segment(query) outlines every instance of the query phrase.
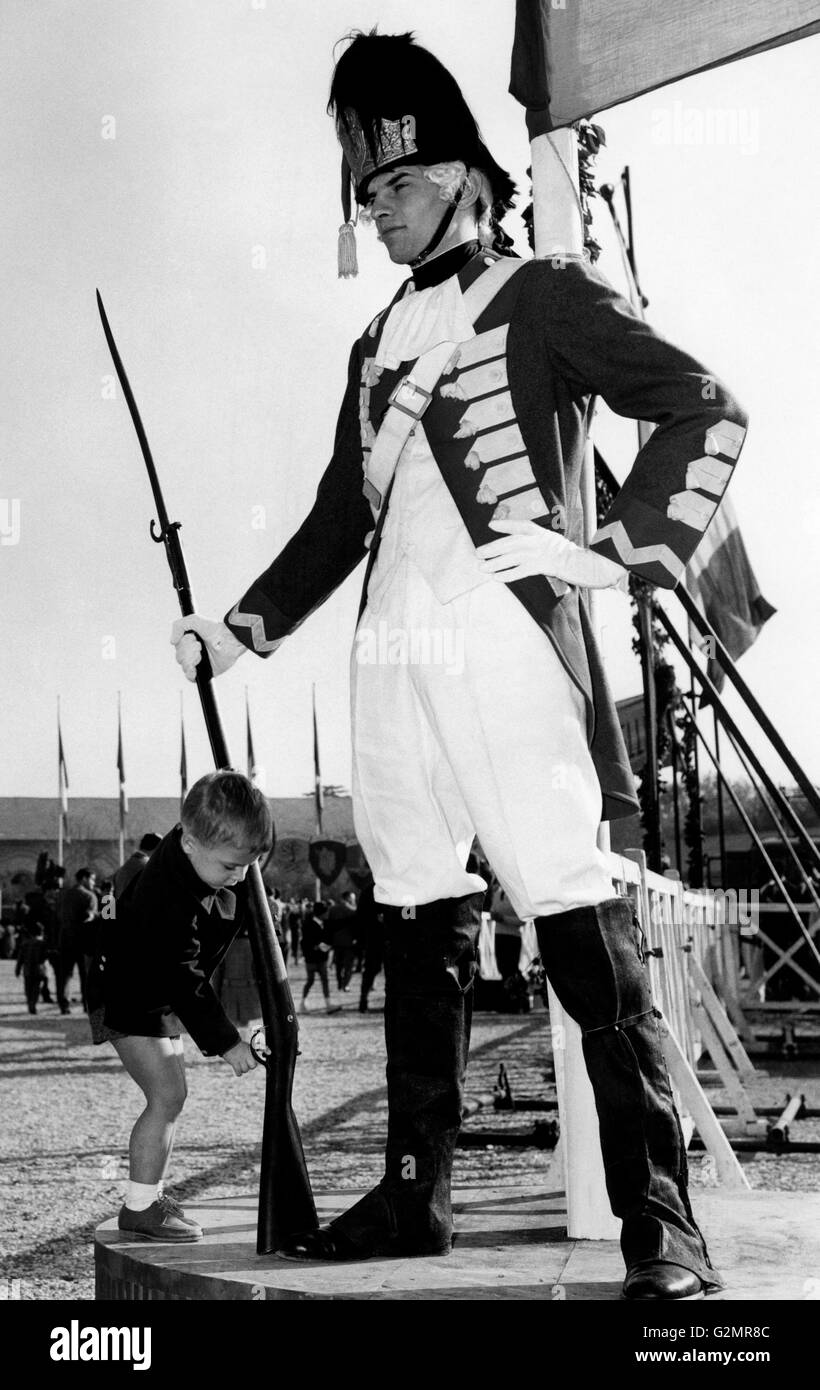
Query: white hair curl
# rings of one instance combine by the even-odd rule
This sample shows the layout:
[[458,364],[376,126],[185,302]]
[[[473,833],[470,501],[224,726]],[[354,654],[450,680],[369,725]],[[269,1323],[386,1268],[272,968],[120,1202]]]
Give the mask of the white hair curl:
[[[494,236],[492,221],[492,190],[486,174],[481,169],[472,169],[469,173],[463,161],[451,161],[423,167],[423,177],[439,187],[439,196],[443,201],[452,202],[468,180],[478,180],[478,197],[475,204],[477,219],[477,236],[482,245],[492,248]],[[372,212],[363,204],[358,210],[358,220],[365,224],[372,222]]]

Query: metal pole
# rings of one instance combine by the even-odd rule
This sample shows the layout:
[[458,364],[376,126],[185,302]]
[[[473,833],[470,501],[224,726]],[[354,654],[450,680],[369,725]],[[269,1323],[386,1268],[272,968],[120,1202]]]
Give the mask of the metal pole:
[[669,732],[672,752],[672,780],[674,827],[676,862],[679,877],[683,880],[683,863],[680,821],[679,789],[678,778],[678,763],[679,755],[677,737],[672,710],[670,708],[667,712],[667,724]]
[[[119,862],[121,867],[125,861],[125,832],[123,798],[123,784],[121,778],[120,761],[118,756],[118,801],[119,823]],[[121,692],[118,692],[118,754],[122,746],[121,697]]]
[[709,622],[700,611],[692,598],[680,583],[674,591],[689,618],[702,636],[710,639],[714,659],[718,661],[730,681],[738,692],[762,730],[806,797],[809,804],[820,817],[820,794],[816,786],[811,782],[743,679],[739,674],[734,662]]
[[58,693],[57,700],[58,747],[58,825],[57,848],[57,864],[63,866],[64,830],[63,797],[63,775],[61,755],[60,697]]
[[[802,791],[816,814],[820,817],[820,791],[810,780],[738,672],[735,663],[711,625],[682,584],[678,584],[674,592],[700,635],[712,639],[714,657],[719,663]],[[636,270],[628,167],[622,173],[622,180],[627,207],[629,240],[625,237],[616,212],[611,185],[602,187],[600,191],[609,207],[617,237],[631,273],[633,282],[630,298],[636,312],[641,313],[647,302],[639,287]],[[643,444],[642,427],[639,423],[639,435]],[[644,424],[643,429],[650,433],[651,427]],[[619,490],[616,482],[614,490]]]
[[[719,847],[721,884],[724,888],[727,883],[727,876],[725,830],[723,791],[723,779],[718,777],[717,796]],[[720,767],[720,754],[719,723],[717,711],[713,706],[715,757],[717,766]]]
[[645,820],[647,858],[650,870],[661,872],[662,845],[660,820],[658,764],[657,751],[657,707],[652,635],[652,598],[639,588],[635,594],[639,623],[640,653],[643,687],[646,752],[645,776],[642,788]]
[[[703,870],[704,864],[701,789],[698,749],[698,737],[696,737],[693,746],[693,758],[695,777],[694,793],[690,793],[690,801],[694,814],[695,830],[697,846],[691,875],[693,888],[703,886],[704,875]],[[696,736],[701,736],[697,725],[696,696],[693,676],[690,676],[690,698],[692,703],[691,716]]]
[[767,772],[727,709],[720,695],[706,673],[702,671],[661,605],[657,605],[656,612],[668,635],[688,666],[693,678],[699,681],[706,695],[717,711],[724,728],[733,735],[754,768],[786,823],[792,827],[806,852],[815,864],[820,868],[820,851],[778,786]]

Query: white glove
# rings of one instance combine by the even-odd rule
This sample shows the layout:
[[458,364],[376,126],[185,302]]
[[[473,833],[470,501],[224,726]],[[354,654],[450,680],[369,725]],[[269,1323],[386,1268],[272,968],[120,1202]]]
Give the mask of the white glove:
[[497,520],[489,523],[491,529],[506,533],[501,538],[476,548],[486,571],[502,582],[508,583],[534,575],[543,575],[551,579],[562,580],[571,585],[595,588],[619,586],[625,588],[629,573],[623,566],[596,552],[577,545],[558,532],[545,528],[530,520],[512,521]]
[[176,647],[176,658],[188,680],[196,681],[196,669],[201,659],[201,646],[198,637],[206,647],[214,676],[218,675],[229,669],[247,649],[222,621],[205,619],[197,614],[177,619],[172,626],[171,641]]

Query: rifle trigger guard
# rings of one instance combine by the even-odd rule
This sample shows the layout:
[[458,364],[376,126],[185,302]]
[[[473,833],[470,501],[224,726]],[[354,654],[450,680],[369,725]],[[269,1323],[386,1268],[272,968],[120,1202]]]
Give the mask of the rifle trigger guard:
[[265,1044],[265,1031],[264,1027],[258,1027],[253,1032],[249,1040],[249,1045],[254,1056],[263,1067],[267,1068],[269,1057],[265,1054],[256,1050],[255,1043],[257,1038],[261,1037],[263,1045]]
[[179,530],[182,524],[178,522],[168,523],[166,528],[158,527],[152,517],[149,528],[151,537],[155,543],[164,543],[173,530]]

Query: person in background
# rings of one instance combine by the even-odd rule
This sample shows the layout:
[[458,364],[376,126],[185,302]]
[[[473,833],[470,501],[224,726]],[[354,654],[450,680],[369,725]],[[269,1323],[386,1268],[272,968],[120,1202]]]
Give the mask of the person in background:
[[60,912],[57,981],[57,1000],[61,1013],[68,1014],[71,1010],[66,990],[75,966],[79,973],[82,1007],[86,1009],[86,978],[85,949],[89,934],[88,929],[98,916],[98,904],[95,892],[96,874],[88,868],[81,868],[76,872],[74,885],[64,891],[60,898],[59,907]]
[[350,981],[352,974],[356,943],[356,895],[352,890],[342,894],[340,902],[334,904],[329,913],[329,926],[333,948],[337,985],[340,992],[349,992]]
[[153,852],[161,842],[161,837],[153,832],[146,832],[141,838],[139,846],[119,868],[115,873],[113,879],[113,892],[115,898],[119,898],[133,877],[144,868]]
[[286,930],[289,937],[291,955],[294,965],[298,962],[299,954],[301,919],[301,910],[299,902],[295,896],[291,896],[287,906],[286,917]]
[[289,944],[285,930],[284,915],[285,905],[280,896],[278,887],[274,886],[273,890],[267,895],[273,926],[283,957],[286,966],[288,962]]
[[17,945],[17,961],[15,974],[18,978],[22,973],[28,1010],[29,1014],[36,1014],[41,989],[46,982],[46,943],[44,925],[33,916],[22,932]]
[[315,902],[310,915],[302,922],[302,950],[307,973],[299,1008],[300,1013],[309,1013],[306,1001],[316,977],[320,980],[325,1001],[325,1009],[328,1014],[339,1012],[339,1006],[331,1006],[328,976],[328,959],[331,948],[327,935],[327,905],[323,902]]
[[368,999],[376,978],[383,968],[384,944],[383,922],[379,915],[377,906],[374,899],[374,883],[372,877],[365,885],[360,894],[357,906],[356,935],[363,954],[363,965],[359,1008],[359,1012],[364,1013],[368,1012]]

